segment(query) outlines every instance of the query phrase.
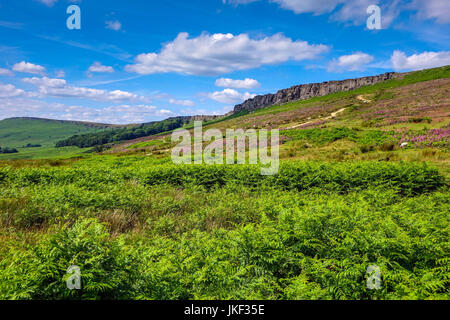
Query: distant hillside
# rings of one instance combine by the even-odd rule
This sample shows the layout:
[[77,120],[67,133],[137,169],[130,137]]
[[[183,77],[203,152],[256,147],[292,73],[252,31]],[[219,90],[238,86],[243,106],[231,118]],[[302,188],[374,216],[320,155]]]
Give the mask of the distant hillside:
[[76,134],[81,134],[100,131],[112,126],[112,125],[92,123],[83,122],[67,121],[45,119],[33,118],[11,118],[0,121],[0,146],[19,148],[28,144],[47,146],[54,146],[55,142],[66,138]]
[[32,159],[62,157],[74,155],[84,151],[77,148],[71,148],[59,149],[54,148],[57,141],[67,138],[76,134],[83,134],[103,131],[109,128],[113,128],[118,127],[114,125],[95,123],[57,120],[34,118],[8,118],[0,121],[0,147],[5,148],[16,148],[19,153],[7,154],[0,154],[0,160],[11,159]]
[[130,127],[91,133],[79,134],[74,135],[66,139],[57,142],[55,146],[60,147],[76,146],[82,148],[94,147],[117,142],[131,140],[143,137],[150,136],[177,129],[190,123],[195,120],[208,121],[213,121],[220,117],[218,116],[182,116],[178,117],[173,117],[165,120],[146,123]]

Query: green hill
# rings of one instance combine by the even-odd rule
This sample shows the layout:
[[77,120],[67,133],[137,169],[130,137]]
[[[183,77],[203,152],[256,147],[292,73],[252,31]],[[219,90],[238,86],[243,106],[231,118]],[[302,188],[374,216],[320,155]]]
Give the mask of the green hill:
[[[0,120],[0,147],[16,148],[19,152],[15,154],[0,154],[0,159],[20,159],[41,158],[58,156],[63,156],[84,150],[75,148],[66,148],[58,149],[54,148],[56,142],[67,138],[77,134],[85,134],[100,131],[114,126],[106,124],[56,120],[33,118],[12,118]],[[28,145],[38,146],[42,147],[33,147],[23,148]]]

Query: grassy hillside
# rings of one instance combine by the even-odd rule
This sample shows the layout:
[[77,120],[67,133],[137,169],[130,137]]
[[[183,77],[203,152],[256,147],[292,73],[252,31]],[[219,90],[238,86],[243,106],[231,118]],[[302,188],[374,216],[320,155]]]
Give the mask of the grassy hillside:
[[[384,161],[425,161],[434,163],[446,174],[450,174],[450,66],[410,73],[401,78],[347,92],[337,93],[326,96],[260,109],[252,113],[231,116],[204,125],[204,129],[215,128],[223,130],[230,128],[280,129],[281,141],[281,158],[286,161],[309,160],[334,161],[354,161],[361,160]],[[170,156],[170,135],[149,137],[124,143],[115,147],[111,152],[115,154],[149,154],[162,158]],[[408,142],[407,148],[399,148],[402,142]]]
[[[16,154],[0,154],[0,159],[27,159],[52,158],[70,155],[84,151],[77,148],[64,148],[56,151],[54,147],[56,142],[74,135],[100,131],[112,126],[103,124],[77,122],[52,120],[32,118],[12,118],[0,121],[0,146],[15,148],[20,152]],[[41,145],[41,147],[27,148],[22,148],[28,144],[35,145]]]

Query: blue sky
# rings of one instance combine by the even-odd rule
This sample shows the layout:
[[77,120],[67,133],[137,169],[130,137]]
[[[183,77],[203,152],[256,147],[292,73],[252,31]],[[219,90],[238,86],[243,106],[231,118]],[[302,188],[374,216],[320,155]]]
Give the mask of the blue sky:
[[[177,1],[173,0],[143,1],[89,0],[9,0],[0,2],[0,119],[11,117],[25,116],[113,123],[132,123],[156,120],[178,115],[209,114],[223,114],[231,110],[233,106],[255,95],[269,93],[298,84],[344,79],[393,71],[409,71],[450,64],[450,1],[444,0],[204,0]],[[81,29],[68,30],[66,22],[70,15],[65,12],[70,5],[78,5],[81,13]],[[367,25],[369,5],[378,5],[381,10],[381,30],[369,30]]]

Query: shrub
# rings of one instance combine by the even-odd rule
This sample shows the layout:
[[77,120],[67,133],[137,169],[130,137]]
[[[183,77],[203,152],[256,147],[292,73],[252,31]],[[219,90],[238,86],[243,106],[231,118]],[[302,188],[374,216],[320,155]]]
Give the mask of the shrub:
[[[10,254],[8,268],[2,263],[2,274],[0,284],[0,296],[4,299],[125,299],[130,298],[131,290],[131,281],[134,276],[131,264],[135,262],[132,255],[127,254],[127,249],[121,240],[111,240],[104,226],[93,220],[80,220],[71,227],[67,226],[63,229],[48,237],[36,246],[26,251],[13,250]],[[81,270],[81,276],[82,290],[68,290],[66,282],[68,278],[67,269],[74,265],[79,266]]]

